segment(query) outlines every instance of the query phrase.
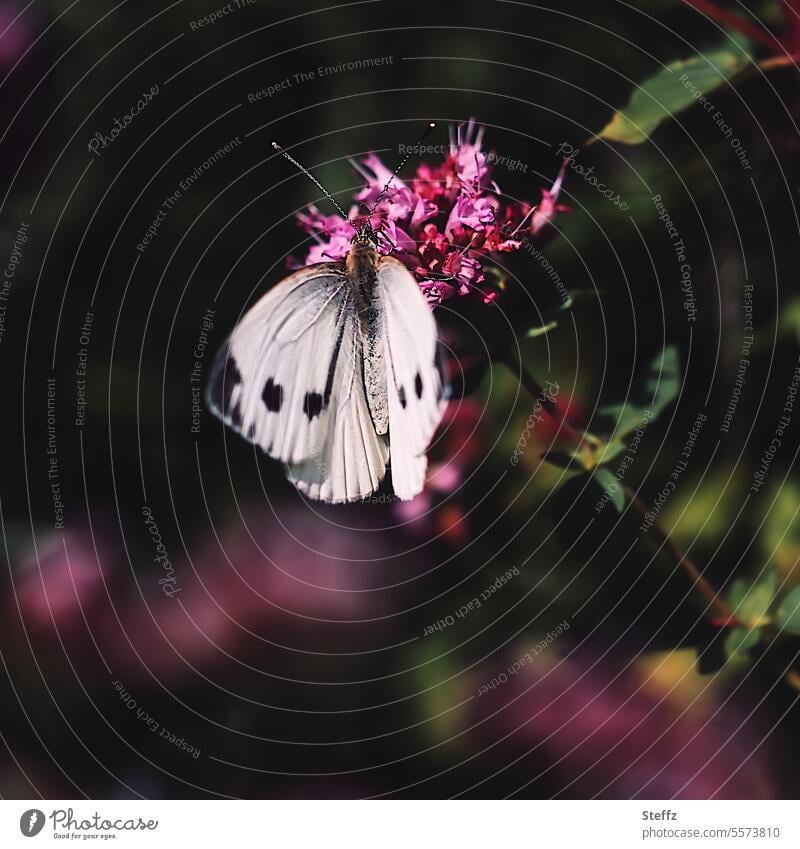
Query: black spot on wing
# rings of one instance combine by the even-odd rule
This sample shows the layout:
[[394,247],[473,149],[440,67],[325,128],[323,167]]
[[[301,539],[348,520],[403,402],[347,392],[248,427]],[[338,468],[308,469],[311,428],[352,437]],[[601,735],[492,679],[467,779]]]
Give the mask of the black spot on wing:
[[423,384],[421,374],[417,372],[414,383],[415,393],[418,399],[421,399],[423,392]]
[[309,421],[321,413],[323,406],[323,395],[317,392],[307,392],[304,398],[303,407],[303,411],[309,420]]
[[439,378],[436,395],[436,400],[440,401],[444,398],[449,399],[451,396],[451,387],[448,373],[444,346],[440,343],[438,343],[434,364]]
[[398,389],[398,395],[401,406],[405,410],[407,403],[404,387],[400,386]]
[[279,412],[282,406],[283,400],[283,387],[275,382],[270,376],[266,383],[262,395],[262,399],[269,412]]
[[236,362],[227,345],[218,356],[217,365],[207,391],[207,401],[210,407],[218,409],[224,417],[233,419],[239,415],[238,408],[238,402],[232,407],[231,401],[234,390],[242,383],[242,377]]

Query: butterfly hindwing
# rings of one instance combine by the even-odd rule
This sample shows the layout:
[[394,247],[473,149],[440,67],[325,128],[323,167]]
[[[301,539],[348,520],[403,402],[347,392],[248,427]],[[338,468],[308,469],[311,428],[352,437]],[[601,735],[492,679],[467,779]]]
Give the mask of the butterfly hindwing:
[[445,411],[447,388],[439,357],[437,328],[433,314],[415,279],[402,263],[391,257],[383,257],[378,264],[378,285],[383,304],[387,369],[387,382],[392,479],[395,495],[404,500],[411,499],[422,491],[427,465],[426,451]]
[[302,492],[311,498],[335,503],[361,500],[375,492],[385,476],[389,454],[388,439],[376,432],[365,393],[363,379],[364,366],[362,341],[359,332],[359,321],[353,301],[348,299],[340,332],[339,348],[336,369],[332,376],[332,389],[330,397],[330,413],[326,419],[326,429],[315,432],[308,456],[301,462],[289,463],[288,476]]

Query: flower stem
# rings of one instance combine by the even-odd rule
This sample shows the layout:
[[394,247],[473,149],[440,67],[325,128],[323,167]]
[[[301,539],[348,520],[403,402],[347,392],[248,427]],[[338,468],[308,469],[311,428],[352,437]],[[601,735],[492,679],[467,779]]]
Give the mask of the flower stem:
[[[735,616],[731,608],[704,576],[693,562],[678,546],[668,533],[656,521],[650,526],[669,555],[686,574],[699,594],[707,601],[706,607],[713,608],[717,616],[726,621],[735,621]],[[511,353],[507,364],[517,377],[520,383],[535,399],[539,400],[543,408],[552,417],[567,436],[574,441],[577,448],[586,443],[594,448],[603,443],[591,434],[579,431],[565,420],[556,404],[552,401],[538,382],[524,367],[516,354]],[[638,514],[644,518],[648,511],[646,506],[630,488],[626,486],[623,488],[627,498]]]
[[[711,608],[716,612],[712,624],[718,618],[729,627],[738,625],[738,621],[734,611],[683,550],[679,547],[666,530],[654,521],[650,526],[669,555],[688,577],[697,593],[705,599],[705,610]],[[516,354],[510,354],[506,364],[533,398],[539,400],[546,411],[575,442],[577,446],[587,442],[594,447],[603,443],[591,434],[579,431],[563,419],[560,411],[537,381],[524,367]],[[647,507],[635,493],[627,486],[622,486],[627,499],[639,515],[644,518],[648,512]],[[800,673],[791,667],[787,670],[782,670],[781,674],[788,685],[800,694]]]
[[[688,556],[675,542],[666,530],[661,527],[657,522],[653,522],[651,528],[662,543],[665,549],[680,568],[686,573],[696,590],[703,596],[707,603],[706,607],[712,607],[720,618],[728,622],[736,621],[734,612]],[[622,487],[628,500],[639,515],[645,518],[648,512],[647,507],[627,485]]]
[[796,65],[799,58],[797,54],[790,55],[776,56],[765,59],[758,63],[758,68],[764,71],[768,71],[777,68],[787,67],[792,65]]
[[535,378],[525,369],[516,353],[509,352],[506,364],[520,383],[534,399],[540,402],[542,407],[557,424],[563,433],[579,447],[582,443],[596,444],[597,440],[593,435],[582,432],[570,424],[557,405]]

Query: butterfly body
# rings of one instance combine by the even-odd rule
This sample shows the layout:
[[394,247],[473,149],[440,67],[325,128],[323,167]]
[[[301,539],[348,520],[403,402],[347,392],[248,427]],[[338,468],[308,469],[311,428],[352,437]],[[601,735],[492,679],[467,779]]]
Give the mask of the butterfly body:
[[383,338],[384,322],[384,311],[378,287],[378,253],[369,241],[360,241],[353,245],[345,261],[347,277],[359,322],[363,357],[363,379],[366,397],[374,426],[379,435],[387,434],[388,429],[387,381],[385,347]]
[[390,463],[395,494],[402,499],[411,499],[422,490],[427,462],[426,451],[446,405],[447,387],[438,354],[438,337],[434,317],[413,276],[397,259],[379,256],[371,229],[360,229],[344,262],[312,265],[287,277],[265,295],[245,316],[217,357],[207,392],[208,405],[223,421],[271,456],[286,463],[289,478],[307,497],[332,502],[351,502],[370,496],[380,487]]

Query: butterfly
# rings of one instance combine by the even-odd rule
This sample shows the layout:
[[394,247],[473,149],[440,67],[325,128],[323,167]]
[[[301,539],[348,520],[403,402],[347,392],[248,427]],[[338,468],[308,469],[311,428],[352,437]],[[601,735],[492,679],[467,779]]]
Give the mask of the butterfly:
[[[224,423],[286,466],[287,478],[308,498],[333,503],[355,502],[373,495],[381,486],[390,468],[393,493],[401,500],[411,500],[423,490],[427,465],[427,450],[447,405],[449,388],[434,314],[411,272],[396,258],[379,254],[371,213],[355,232],[345,261],[313,264],[285,277],[257,302],[236,327],[215,358],[206,393],[207,405]],[[319,182],[276,143],[272,145],[301,170],[325,193],[345,218],[349,218]],[[406,156],[387,183],[373,210],[406,160]]]

